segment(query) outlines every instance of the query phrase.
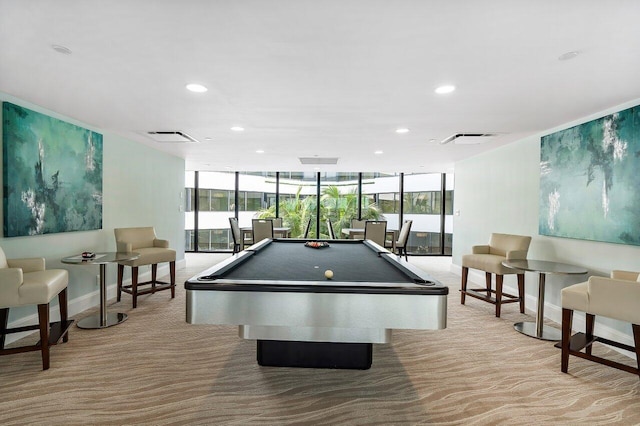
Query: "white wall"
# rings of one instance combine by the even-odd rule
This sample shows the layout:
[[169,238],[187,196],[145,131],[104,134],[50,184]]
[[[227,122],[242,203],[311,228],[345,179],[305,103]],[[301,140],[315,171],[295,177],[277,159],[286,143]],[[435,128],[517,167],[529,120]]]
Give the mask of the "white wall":
[[[539,134],[474,157],[456,163],[455,170],[456,185],[455,190],[454,211],[460,210],[460,216],[454,216],[454,234],[452,260],[454,272],[460,272],[462,255],[470,253],[472,245],[486,244],[492,232],[519,234],[533,236],[528,258],[563,262],[582,266],[590,270],[586,276],[569,276],[547,275],[545,298],[545,316],[559,323],[561,319],[560,290],[573,283],[585,281],[590,274],[608,276],[611,270],[618,269],[640,271],[640,247],[563,238],[550,237],[538,235],[539,183],[540,171],[540,137],[639,104],[640,99],[631,101],[543,132]],[[631,326],[608,320],[596,320],[596,333],[599,326],[606,325],[605,333],[623,333],[622,339],[630,343]],[[526,273],[527,309],[535,311],[537,296],[537,274]],[[470,270],[470,280],[483,284],[484,275]],[[506,276],[505,283],[515,291],[515,276]],[[574,322],[574,328],[582,327],[581,318]]]
[[[134,226],[154,226],[159,238],[168,239],[171,247],[177,251],[177,265],[184,264],[184,170],[184,160],[164,153],[139,143],[129,141],[98,128],[93,127],[5,94],[0,93],[0,101],[7,101],[95,131],[103,135],[103,230],[73,232],[24,237],[0,238],[0,244],[8,258],[33,257],[44,257],[48,268],[63,268],[69,270],[70,280],[68,290],[70,314],[74,314],[98,303],[98,266],[78,266],[61,264],[60,259],[84,251],[115,251],[114,228]],[[17,326],[34,318],[36,311],[34,307],[10,309],[10,323]],[[115,294],[116,265],[107,265],[107,284],[110,290],[109,295]],[[168,271],[168,267],[161,265],[160,272]],[[148,274],[148,270],[141,268],[141,273]],[[125,279],[129,278],[128,267]],[[0,215],[4,213],[0,205]]]

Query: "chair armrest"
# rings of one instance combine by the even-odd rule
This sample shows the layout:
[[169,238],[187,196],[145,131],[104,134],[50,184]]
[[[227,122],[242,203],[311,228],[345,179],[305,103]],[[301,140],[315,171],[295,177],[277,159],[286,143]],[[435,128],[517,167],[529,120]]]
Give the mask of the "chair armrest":
[[512,251],[508,251],[506,254],[506,259],[511,260],[522,260],[526,259],[527,254],[529,250],[514,250]]
[[638,310],[638,300],[640,300],[640,283],[633,281],[613,279],[605,277],[591,276],[588,281],[589,303],[589,313],[597,315],[601,315],[618,320],[631,322],[634,324],[640,324],[640,310]]
[[18,259],[7,259],[8,266],[11,268],[21,268],[24,273],[39,271],[45,271],[45,258],[20,258]]
[[474,245],[476,246],[472,246],[472,254],[489,254],[489,245]]
[[20,268],[2,268],[0,271],[0,301],[8,301],[17,299],[18,290],[23,282],[23,270]]
[[117,251],[120,252],[125,252],[127,253],[132,252],[132,244],[130,243],[121,242],[117,242]]
[[617,270],[613,270],[611,273],[611,278],[621,280],[636,281],[638,277],[639,273],[637,272],[631,271]]
[[154,247],[167,248],[169,247],[169,240],[159,239],[155,238],[153,243]]

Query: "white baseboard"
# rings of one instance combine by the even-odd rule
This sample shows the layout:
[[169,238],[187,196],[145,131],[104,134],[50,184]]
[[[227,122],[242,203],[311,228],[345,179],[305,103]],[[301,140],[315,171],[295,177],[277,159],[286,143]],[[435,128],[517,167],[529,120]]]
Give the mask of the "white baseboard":
[[[631,346],[634,346],[634,341],[632,336],[612,328],[608,326],[599,324],[596,319],[594,330],[595,335]],[[558,328],[562,322],[562,307],[545,302],[544,307],[544,317],[558,324]],[[572,324],[572,329],[576,332],[584,332],[586,324],[584,313],[575,312]],[[485,286],[485,272],[469,269],[468,281],[477,285]],[[537,297],[526,293],[525,300],[525,306],[537,306]],[[459,276],[462,276],[462,267],[452,263],[450,269],[451,272]],[[505,283],[502,291],[513,294],[518,294],[518,289]],[[619,348],[612,347],[610,348],[631,358],[636,359],[635,354]],[[527,313],[535,317],[537,311],[526,308]]]
[[[94,291],[75,298],[68,301],[68,315],[70,318],[89,309],[99,306],[100,302],[100,293],[99,288]],[[15,328],[39,323],[38,322],[38,317],[37,313],[20,318],[9,323],[7,328]],[[39,331],[36,330],[10,334],[5,337],[5,343],[9,344]],[[117,283],[107,284],[107,300],[115,298],[117,294]],[[60,318],[59,306],[57,305],[50,307],[50,317],[51,321],[58,321]],[[157,274],[161,277],[169,274],[169,263],[158,267]],[[140,271],[139,276],[139,282],[151,280],[151,270],[144,272]],[[176,261],[176,269],[184,268],[186,265],[186,259]],[[123,281],[123,284],[130,285],[132,280],[130,278]]]

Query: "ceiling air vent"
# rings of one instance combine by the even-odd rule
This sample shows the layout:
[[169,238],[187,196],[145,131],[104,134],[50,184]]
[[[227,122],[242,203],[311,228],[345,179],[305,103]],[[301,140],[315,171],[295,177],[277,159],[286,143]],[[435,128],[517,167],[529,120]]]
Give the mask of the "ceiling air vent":
[[339,158],[335,157],[299,157],[301,164],[312,165],[336,165]]
[[485,143],[491,140],[497,136],[497,133],[460,133],[448,137],[440,142],[440,144],[447,144],[451,142],[458,145],[465,145],[480,144]]
[[146,134],[155,141],[159,143],[191,143],[198,142],[197,140],[183,132],[179,131],[151,131]]

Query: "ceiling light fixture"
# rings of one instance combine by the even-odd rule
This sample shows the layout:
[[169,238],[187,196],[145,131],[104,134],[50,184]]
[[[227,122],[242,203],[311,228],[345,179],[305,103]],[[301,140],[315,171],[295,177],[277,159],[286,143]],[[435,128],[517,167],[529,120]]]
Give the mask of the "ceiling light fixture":
[[447,94],[452,92],[456,90],[456,87],[452,85],[442,85],[444,86],[440,86],[435,89],[435,93],[440,94]]
[[186,85],[186,89],[192,92],[197,93],[202,93],[207,92],[208,89],[204,86],[200,84],[195,83],[191,83]]
[[245,130],[243,127],[238,126],[234,126],[229,129],[236,132],[241,132]]
[[374,154],[379,155],[383,154],[383,151],[382,150],[378,150],[374,152]]
[[255,151],[255,152],[259,154],[263,154],[265,151],[260,149]]
[[572,59],[578,56],[580,52],[578,51],[570,51],[563,54],[558,57],[558,60],[563,61]]
[[68,48],[64,46],[55,44],[50,46],[52,47],[51,48],[57,52],[59,53],[68,55],[72,53],[72,51]]
[[410,130],[407,128],[399,128],[395,130],[396,133],[401,134],[408,133]]

